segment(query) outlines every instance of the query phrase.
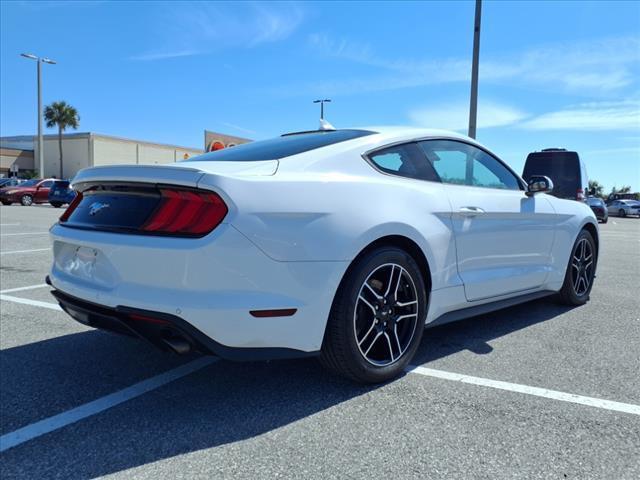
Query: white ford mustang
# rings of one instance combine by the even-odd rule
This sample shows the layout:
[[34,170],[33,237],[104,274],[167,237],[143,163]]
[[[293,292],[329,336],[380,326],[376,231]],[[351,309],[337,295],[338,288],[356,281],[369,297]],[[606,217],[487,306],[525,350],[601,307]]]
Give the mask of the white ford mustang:
[[424,328],[476,315],[555,293],[566,303],[578,305],[588,301],[595,274],[599,243],[597,221],[587,204],[546,195],[553,187],[547,177],[534,177],[528,185],[502,161],[474,140],[448,131],[378,128],[303,132],[229,148],[170,165],[101,166],[80,171],[72,184],[79,194],[51,231],[55,261],[48,279],[62,308],[83,324],[144,338],[160,348],[181,353],[197,351],[232,359],[284,358],[319,354],[323,364],[353,380],[378,383],[402,373],[418,347]]

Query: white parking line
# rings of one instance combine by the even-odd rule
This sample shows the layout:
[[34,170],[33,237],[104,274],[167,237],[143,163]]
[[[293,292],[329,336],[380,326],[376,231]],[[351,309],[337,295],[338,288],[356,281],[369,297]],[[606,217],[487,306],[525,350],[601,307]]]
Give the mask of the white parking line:
[[2,290],[1,289],[0,294],[11,293],[15,292],[20,291],[35,289],[46,287],[49,285],[45,284],[38,284],[36,285],[35,285],[20,287]]
[[48,230],[47,232],[30,232],[14,233],[0,234],[0,236],[11,236],[30,235],[40,235],[49,234]]
[[43,248],[41,249],[22,250],[12,251],[8,251],[0,252],[0,255],[16,254],[38,252],[49,251],[52,249],[48,248]]
[[4,224],[0,224],[0,227],[11,226],[18,226],[21,224],[19,223],[6,223]]
[[621,412],[636,415],[640,415],[640,405],[630,404],[578,395],[547,389],[471,376],[417,366],[408,368],[408,372],[442,379],[475,385],[520,393],[566,402],[584,405],[597,408]]
[[[75,408],[24,427],[0,437],[0,452],[61,428],[135,398],[207,366],[218,360],[214,357],[204,357],[187,364]],[[407,371],[415,374],[468,384],[540,397],[554,400],[640,416],[640,405],[631,404],[590,397],[525,385],[460,374],[418,366],[410,366]],[[56,310],[62,309],[56,304],[21,298],[2,294],[0,300],[8,301]],[[36,285],[6,290],[1,293],[33,289],[48,286],[45,284]]]
[[203,357],[135,384],[122,390],[113,393],[84,404],[72,409],[42,420],[1,436],[0,441],[0,453],[20,444],[54,431],[106,410],[156,389],[208,366],[219,359],[213,357]]
[[22,304],[55,310],[60,311],[62,310],[60,306],[56,304],[45,302],[6,295],[0,293],[0,300],[12,302]]

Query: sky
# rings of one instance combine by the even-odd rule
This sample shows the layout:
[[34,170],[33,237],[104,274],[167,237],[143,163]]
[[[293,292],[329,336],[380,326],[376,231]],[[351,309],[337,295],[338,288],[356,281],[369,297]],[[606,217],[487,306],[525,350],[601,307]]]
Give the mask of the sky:
[[[467,132],[474,11],[474,2],[242,2],[0,2],[0,135],[34,134],[36,127],[36,63],[18,55],[27,52],[57,60],[57,65],[43,65],[43,103],[64,100],[77,108],[81,118],[79,130],[203,149],[204,129],[255,139],[269,138],[283,133],[317,128],[319,109],[313,99],[332,98],[325,111],[326,118],[338,128],[378,125],[422,126]],[[521,173],[527,153],[549,147],[562,147],[577,151],[586,164],[589,176],[610,187],[626,185],[640,191],[640,2],[519,2],[483,1],[480,53],[478,122],[477,139]]]

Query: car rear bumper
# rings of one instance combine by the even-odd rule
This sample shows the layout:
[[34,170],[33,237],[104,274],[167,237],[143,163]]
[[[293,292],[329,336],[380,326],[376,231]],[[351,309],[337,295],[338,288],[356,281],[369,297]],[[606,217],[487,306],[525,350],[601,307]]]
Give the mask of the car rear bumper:
[[[227,358],[235,358],[226,349],[244,349],[238,356],[250,358],[283,357],[275,349],[295,350],[301,354],[319,352],[334,294],[347,266],[347,262],[280,262],[271,259],[231,225],[222,224],[208,236],[199,239],[132,235],[75,229],[56,224],[51,230],[54,260],[49,279],[60,298],[94,306],[92,318],[112,317],[119,321],[109,321],[108,325],[120,325],[112,329],[101,325],[105,322],[94,320],[96,327],[123,331],[121,312],[131,310],[151,313],[156,316],[167,316],[200,345],[205,345],[208,351]],[[293,315],[257,316],[255,311],[294,309]],[[202,341],[185,323],[210,341]],[[246,349],[265,349],[263,356]],[[131,333],[128,327],[123,333]]]
[[77,299],[58,290],[53,290],[52,293],[64,311],[77,321],[85,325],[107,331],[139,338],[164,351],[171,351],[181,354],[196,352],[208,355],[215,355],[226,359],[238,361],[295,358],[314,356],[318,352],[307,352],[285,348],[234,348],[223,345],[212,339],[183,319],[175,315],[120,306],[115,308],[111,308]]

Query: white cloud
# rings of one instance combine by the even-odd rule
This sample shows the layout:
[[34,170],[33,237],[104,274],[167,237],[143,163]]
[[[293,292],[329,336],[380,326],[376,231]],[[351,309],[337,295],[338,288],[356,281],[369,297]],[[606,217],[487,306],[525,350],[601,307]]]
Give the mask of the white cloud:
[[[408,114],[413,123],[421,127],[438,128],[449,130],[462,131],[466,131],[468,127],[469,115],[469,103],[458,102],[450,104],[449,103],[415,110]],[[526,118],[527,114],[516,108],[511,106],[489,101],[479,100],[478,111],[477,128],[488,128],[512,125]]]
[[228,122],[220,122],[220,124],[232,129],[236,130],[245,134],[253,135],[257,135],[257,132]]
[[160,26],[152,43],[163,45],[161,48],[131,56],[130,59],[146,61],[212,53],[229,48],[252,48],[260,45],[284,40],[296,31],[304,19],[304,11],[295,3],[287,2],[270,4],[266,6],[257,2],[239,2],[232,5],[220,2],[181,2],[176,6],[171,6],[164,11],[162,21],[155,22]]
[[137,55],[133,56],[129,58],[130,60],[141,61],[150,61],[184,57],[197,55],[201,53],[196,50],[183,50],[181,51],[150,52],[145,54]]
[[[481,55],[480,68],[480,81],[488,83],[552,88],[556,91],[584,94],[601,94],[617,90],[633,84],[640,64],[640,37],[634,35],[563,44],[541,46],[497,57]],[[308,43],[313,50],[324,56],[353,62],[381,69],[384,73],[358,78],[329,80],[308,85],[308,90],[325,91],[329,94],[388,90],[434,84],[470,81],[470,58],[418,59],[388,59],[377,56],[372,45],[354,42],[344,38],[334,39],[324,34],[315,34],[308,36]]]
[[556,111],[543,114],[523,122],[520,126],[525,129],[538,130],[586,130],[590,131],[599,130],[640,130],[640,101],[632,100],[613,102],[594,102],[580,104]]

